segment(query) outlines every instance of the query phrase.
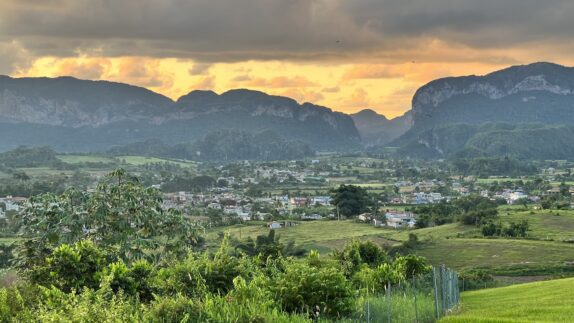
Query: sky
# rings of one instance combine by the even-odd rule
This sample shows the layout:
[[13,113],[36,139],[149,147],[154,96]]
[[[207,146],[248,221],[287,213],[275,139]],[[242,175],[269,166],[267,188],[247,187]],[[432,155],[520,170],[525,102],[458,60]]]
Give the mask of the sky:
[[291,97],[302,103],[310,102],[348,113],[370,108],[389,117],[396,117],[410,109],[412,97],[418,88],[436,78],[474,74],[480,75],[512,65],[547,61],[573,66],[574,0],[245,0],[0,0],[0,73],[15,77],[68,75],[83,79],[119,81],[145,87],[175,99],[195,89],[212,90],[221,93],[234,88],[247,88]]

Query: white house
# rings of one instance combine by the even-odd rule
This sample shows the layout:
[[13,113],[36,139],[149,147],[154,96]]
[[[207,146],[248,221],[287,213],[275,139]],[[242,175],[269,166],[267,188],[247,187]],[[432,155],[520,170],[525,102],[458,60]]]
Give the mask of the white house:
[[416,215],[410,212],[398,211],[387,211],[385,214],[386,222],[386,226],[394,228],[403,228],[407,227],[411,228],[415,226],[416,222]]
[[316,196],[311,199],[311,205],[316,205],[329,206],[331,202],[331,197],[327,196]]
[[528,198],[528,195],[521,191],[517,191],[510,193],[507,199],[507,203],[510,204],[514,204],[519,200]]
[[306,215],[302,215],[301,218],[303,220],[320,220],[324,218],[321,215],[317,214],[308,214],[310,215],[304,214]]
[[271,229],[278,229],[282,227],[281,224],[282,223],[276,222],[272,222],[268,224],[268,227]]
[[4,203],[6,207],[5,211],[19,211],[20,209],[20,204],[26,202],[27,198],[17,197],[8,196],[4,198],[0,198],[0,203]]
[[372,215],[371,213],[363,213],[358,216],[358,219],[363,222],[367,222],[371,221]]

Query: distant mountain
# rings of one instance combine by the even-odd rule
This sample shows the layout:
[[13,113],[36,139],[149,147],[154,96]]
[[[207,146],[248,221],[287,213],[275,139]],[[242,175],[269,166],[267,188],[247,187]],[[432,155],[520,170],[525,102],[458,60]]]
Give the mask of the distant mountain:
[[338,150],[355,149],[360,143],[360,136],[351,118],[347,115],[308,103],[300,104],[291,99],[248,90],[233,90],[220,95],[207,91],[194,91],[180,98],[175,102],[166,97],[143,88],[115,82],[78,80],[70,77],[48,78],[13,78],[0,75],[0,151],[14,148],[20,145],[39,146],[49,146],[62,151],[102,151],[114,146],[155,139],[174,144],[200,140],[209,132],[224,129],[235,129],[257,132],[272,129],[274,133],[288,141],[300,140],[319,150]]
[[178,99],[175,106],[178,111],[180,119],[188,120],[189,125],[202,130],[202,135],[214,129],[240,129],[252,131],[270,130],[288,140],[298,140],[308,143],[315,149],[331,149],[335,150],[360,149],[360,136],[352,120],[348,115],[338,112],[334,112],[330,109],[308,103],[298,104],[295,100],[284,97],[268,95],[262,92],[241,89],[229,91],[219,95],[209,91],[194,91],[189,94]]
[[487,122],[528,123],[567,124],[574,124],[574,68],[566,67],[550,63],[535,63],[530,65],[512,67],[483,76],[450,77],[433,81],[419,89],[414,96],[412,107],[413,127],[414,131],[422,131],[440,125],[458,123],[480,124]]
[[366,109],[351,115],[356,126],[361,136],[362,141],[365,146],[381,146],[389,143],[402,135],[411,128],[412,121],[410,112],[405,113],[403,116],[389,120],[384,116],[370,109]]
[[0,76],[0,123],[27,123],[40,125],[59,126],[76,128],[83,127],[96,127],[126,121],[136,121],[153,122],[155,118],[164,119],[173,103],[171,99],[143,88],[115,82],[79,80],[71,77],[45,78],[13,78],[5,76]]
[[419,89],[414,96],[412,112],[413,127],[390,145],[401,147],[402,155],[416,156],[449,157],[463,155],[512,155],[523,158],[545,159],[550,158],[574,158],[574,151],[568,141],[574,124],[574,68],[566,67],[550,63],[536,63],[528,65],[512,67],[483,76],[450,77],[433,81]]

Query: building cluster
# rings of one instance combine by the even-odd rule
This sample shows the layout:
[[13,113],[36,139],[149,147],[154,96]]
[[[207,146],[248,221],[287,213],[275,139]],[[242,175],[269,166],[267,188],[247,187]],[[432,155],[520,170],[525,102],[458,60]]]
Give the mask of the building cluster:
[[[184,211],[190,208],[204,208],[223,211],[221,212],[230,217],[236,217],[242,221],[259,220],[267,220],[271,214],[259,211],[261,209],[274,210],[280,215],[284,216],[292,214],[294,209],[321,206],[331,206],[331,197],[327,196],[297,197],[291,197],[284,195],[258,197],[256,198],[248,197],[240,193],[215,188],[205,193],[193,193],[187,192],[165,193],[162,207],[168,209],[172,208]],[[301,214],[301,220],[318,220],[324,218],[317,214]]]

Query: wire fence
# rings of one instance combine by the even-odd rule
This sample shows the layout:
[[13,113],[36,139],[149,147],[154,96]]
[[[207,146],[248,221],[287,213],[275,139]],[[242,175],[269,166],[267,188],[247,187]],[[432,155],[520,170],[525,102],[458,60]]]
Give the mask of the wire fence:
[[435,322],[457,307],[460,301],[459,280],[456,272],[443,266],[439,267],[433,267],[433,270],[426,275],[410,279],[405,283],[394,286],[386,286],[385,293],[371,296],[365,298],[362,309],[352,321],[357,322]]

